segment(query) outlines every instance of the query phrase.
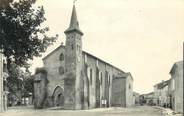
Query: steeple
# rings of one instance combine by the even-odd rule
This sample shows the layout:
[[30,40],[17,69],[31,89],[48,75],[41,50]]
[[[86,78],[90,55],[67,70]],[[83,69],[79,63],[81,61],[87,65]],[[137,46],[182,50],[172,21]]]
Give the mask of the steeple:
[[81,34],[82,36],[83,34],[83,33],[79,28],[79,23],[78,23],[76,11],[75,5],[74,3],[72,13],[70,23],[69,29],[68,27],[67,31],[66,29],[64,33],[68,33],[74,31],[75,31]]

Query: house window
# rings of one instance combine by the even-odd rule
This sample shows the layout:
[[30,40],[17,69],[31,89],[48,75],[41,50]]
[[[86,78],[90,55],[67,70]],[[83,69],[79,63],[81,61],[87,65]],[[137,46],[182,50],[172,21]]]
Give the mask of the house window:
[[90,83],[92,86],[92,75],[93,77],[92,72],[92,67],[90,70]]
[[61,61],[65,60],[64,59],[64,55],[65,54],[61,53],[59,59]]

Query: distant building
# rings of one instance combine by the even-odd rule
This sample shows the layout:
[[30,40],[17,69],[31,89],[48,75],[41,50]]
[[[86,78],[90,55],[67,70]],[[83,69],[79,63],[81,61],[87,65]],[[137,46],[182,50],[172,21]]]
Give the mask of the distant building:
[[155,100],[154,96],[154,92],[150,92],[150,93],[140,95],[140,104],[143,105],[151,105],[149,106],[155,105],[154,102],[154,98]]
[[181,61],[174,63],[174,64],[171,69],[170,73],[171,77],[171,87],[170,87],[172,91],[171,92],[171,96],[173,99],[172,98],[173,105],[172,105],[175,112],[179,112],[182,113],[183,111],[183,61]]
[[[65,32],[66,36],[65,47],[63,44],[61,45],[45,57],[43,58],[44,68],[46,72],[37,73],[35,77],[35,87],[39,86],[37,91],[36,87],[35,90],[36,94],[35,99],[37,101],[41,100],[41,96],[45,98],[46,103],[38,104],[40,105],[47,104],[48,107],[56,106],[61,107],[65,109],[85,109],[99,107],[110,107],[113,103],[113,105],[117,105],[117,100],[122,100],[121,106],[131,106],[133,101],[133,80],[131,75],[108,63],[98,58],[97,57],[82,50],[82,38],[83,32],[79,28],[79,24],[77,18],[75,6],[73,6],[73,9],[69,28]],[[122,86],[116,91],[119,95],[121,94],[122,96],[117,96],[112,93],[115,91],[116,85],[115,83]],[[41,84],[43,80],[44,81],[47,77],[48,83]],[[39,94],[43,88],[46,93]],[[121,81],[119,82],[116,81],[116,78],[120,78]],[[46,76],[43,78],[41,77],[45,74]],[[118,98],[113,98],[116,96]]]
[[139,105],[140,105],[140,99],[139,98],[140,94],[135,92],[133,92],[133,101],[134,103],[132,104]]
[[174,109],[174,102],[175,98],[174,100],[175,97],[174,92],[175,88],[174,90],[175,86],[174,78],[171,78],[168,84],[168,91],[170,102],[170,106],[168,106],[172,109]]

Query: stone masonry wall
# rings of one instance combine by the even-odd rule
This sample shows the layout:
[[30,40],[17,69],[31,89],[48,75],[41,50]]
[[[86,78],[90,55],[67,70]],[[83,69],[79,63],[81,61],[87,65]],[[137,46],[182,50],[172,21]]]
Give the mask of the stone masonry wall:
[[112,106],[114,106],[125,107],[126,105],[126,98],[125,94],[126,90],[125,85],[126,87],[125,81],[126,83],[126,78],[120,77],[118,78],[114,78],[112,81],[112,95],[113,93],[112,100]]
[[178,65],[176,69],[176,73],[174,79],[175,77],[175,111],[178,112],[183,112],[183,62],[179,64]]
[[[59,47],[59,49],[57,49],[51,54],[53,55],[49,55],[47,58],[43,59],[44,65],[44,66],[46,69],[48,74],[47,77],[49,82],[48,87],[48,96],[50,97],[52,96],[54,91],[57,86],[59,86],[63,88],[64,88],[64,83],[63,79],[64,77],[64,73],[63,71],[63,74],[61,70],[65,71],[63,70],[65,70],[65,60],[64,58],[61,62],[60,57],[61,53],[62,54],[64,55],[65,53],[65,49],[63,47]],[[62,67],[63,69],[59,69]]]
[[[97,102],[98,102],[96,98],[97,94],[96,96],[97,91],[100,91],[100,107],[104,107],[101,102],[102,99],[106,99],[107,101],[106,107],[111,106],[112,96],[112,78],[120,76],[123,72],[103,61],[98,59],[91,55],[87,53],[83,52],[83,70],[86,71],[89,82],[90,82],[90,79],[92,79],[92,83],[89,84],[89,100],[90,108],[93,108],[97,106]],[[100,83],[100,88],[96,88],[96,82],[97,76],[98,76]],[[91,73],[90,70],[92,70],[92,78],[90,78]],[[85,65],[87,65],[87,69],[85,69]],[[100,74],[97,74],[98,73]]]
[[127,107],[133,106],[134,102],[133,104],[133,81],[131,77],[130,76],[132,75],[129,75],[126,79],[126,107]]

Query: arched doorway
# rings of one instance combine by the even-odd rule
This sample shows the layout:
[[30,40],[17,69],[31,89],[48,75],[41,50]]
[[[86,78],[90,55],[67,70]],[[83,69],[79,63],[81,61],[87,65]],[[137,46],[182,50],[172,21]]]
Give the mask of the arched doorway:
[[52,98],[53,96],[53,105],[58,107],[61,106],[59,107],[64,106],[64,97],[63,92],[64,92],[62,88],[59,86],[57,86],[54,91],[53,94]]

